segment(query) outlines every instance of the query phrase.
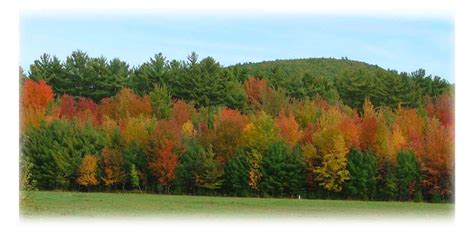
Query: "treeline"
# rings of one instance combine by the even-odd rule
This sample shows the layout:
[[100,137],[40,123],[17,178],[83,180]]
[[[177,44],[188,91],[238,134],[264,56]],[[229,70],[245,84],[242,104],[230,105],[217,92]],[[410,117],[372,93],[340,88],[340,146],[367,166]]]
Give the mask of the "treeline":
[[[394,108],[385,107],[375,108],[367,97],[360,110],[345,105],[340,99],[332,103],[319,96],[299,100],[288,97],[284,91],[270,87],[268,81],[251,77],[239,85],[243,93],[243,109],[207,104],[232,99],[226,95],[213,95],[213,85],[209,85],[209,92],[197,92],[205,96],[178,98],[172,94],[172,84],[152,85],[150,90],[137,93],[126,87],[114,89],[114,95],[96,100],[92,90],[59,95],[57,91],[66,89],[61,79],[45,81],[23,80],[21,92],[21,188],[47,190],[76,190],[87,191],[139,190],[146,192],[199,195],[295,197],[382,200],[453,201],[454,175],[454,134],[453,97],[449,92],[433,98],[425,98],[426,104],[415,109],[401,106]],[[204,60],[187,71],[218,73],[226,77],[227,69],[206,69]],[[210,80],[210,74],[202,74],[199,80]],[[199,90],[185,89],[190,95]]]
[[361,110],[365,99],[369,98],[374,106],[396,108],[400,105],[404,107],[421,108],[427,103],[427,98],[433,101],[435,97],[449,91],[454,87],[441,77],[426,76],[425,71],[421,69],[412,73],[398,73],[392,70],[385,70],[380,67],[352,60],[323,58],[313,59],[281,60],[242,64],[226,67],[221,66],[217,61],[210,57],[199,60],[197,54],[191,53],[185,61],[168,60],[161,54],[154,55],[149,61],[137,66],[131,67],[123,61],[117,58],[109,60],[103,57],[94,58],[81,51],[74,51],[63,62],[54,56],[44,54],[30,66],[28,74],[22,73],[22,79],[45,80],[57,96],[67,94],[76,98],[87,97],[97,102],[106,97],[113,97],[124,85],[140,96],[148,95],[156,85],[166,86],[173,98],[194,102],[197,107],[216,106],[223,106],[247,112],[246,98],[243,83],[251,77],[267,80],[269,86],[286,98],[301,101],[321,96],[331,104],[341,101],[346,105]]

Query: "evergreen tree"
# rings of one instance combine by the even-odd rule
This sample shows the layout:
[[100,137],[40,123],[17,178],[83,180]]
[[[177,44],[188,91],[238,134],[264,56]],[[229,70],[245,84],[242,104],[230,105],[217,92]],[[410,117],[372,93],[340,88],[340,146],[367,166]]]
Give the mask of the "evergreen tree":
[[384,160],[379,163],[377,174],[377,187],[378,199],[388,201],[393,201],[397,199],[398,187],[397,183],[398,183],[395,166],[390,161]]
[[150,58],[149,61],[141,65],[136,69],[133,70],[129,81],[129,85],[134,92],[140,95],[144,95],[150,92],[155,88],[154,86],[158,85],[162,86],[168,83],[168,74],[167,76],[168,69],[167,62],[164,56],[160,53],[154,55],[153,58]]
[[104,140],[103,135],[88,124],[83,127],[78,126],[76,122],[71,122],[64,120],[56,120],[49,124],[44,122],[37,128],[32,129],[27,132],[22,139],[22,156],[25,162],[31,163],[31,181],[37,184],[36,188],[44,190],[61,189],[70,189],[77,179],[77,171],[82,159],[86,154],[97,155],[104,145]]
[[155,86],[151,92],[149,94],[151,102],[153,107],[153,111],[155,115],[158,119],[166,119],[170,116],[171,112],[172,101],[171,96],[166,86]]
[[65,89],[65,85],[66,71],[63,65],[59,59],[55,56],[50,55],[45,53],[45,54],[41,55],[39,59],[34,61],[34,63],[30,65],[30,72],[27,78],[34,80],[45,80],[53,89],[56,94],[60,94],[64,93]]
[[372,154],[368,153],[364,153],[358,150],[352,150],[348,156],[348,164],[347,168],[350,174],[351,179],[347,181],[344,185],[344,191],[345,195],[349,198],[353,198],[365,200],[371,200],[375,197],[376,187],[376,159]]
[[200,153],[201,154],[198,158],[199,164],[197,169],[194,173],[197,186],[202,187],[208,190],[213,191],[220,189],[223,183],[223,179],[224,171],[221,163],[217,162],[214,157],[214,153],[210,145],[205,151]]
[[250,165],[249,161],[250,149],[246,148],[240,148],[230,160],[226,163],[224,171],[225,171],[225,186],[227,190],[237,196],[246,196],[250,193],[249,178]]
[[262,162],[262,177],[259,189],[268,195],[277,196],[296,195],[302,192],[302,189],[304,185],[305,165],[303,155],[300,147],[296,148],[294,153],[291,153],[290,148],[282,141],[277,141],[271,145],[263,157]]
[[205,155],[205,150],[197,141],[192,141],[187,143],[187,147],[186,151],[180,158],[177,165],[176,170],[175,188],[177,193],[196,194],[197,189],[195,176],[194,174],[197,170],[200,164],[199,161],[202,156]]
[[413,200],[415,196],[416,192],[420,191],[419,188],[420,188],[421,176],[419,167],[415,157],[413,153],[408,152],[404,151],[400,151],[397,156],[398,163],[397,165],[396,174],[398,181],[398,186],[399,200],[404,201]]

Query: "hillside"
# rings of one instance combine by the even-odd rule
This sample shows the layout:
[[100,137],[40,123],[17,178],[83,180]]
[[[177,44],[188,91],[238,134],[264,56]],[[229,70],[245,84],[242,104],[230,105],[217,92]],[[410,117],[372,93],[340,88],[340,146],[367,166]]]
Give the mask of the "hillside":
[[[387,71],[376,65],[371,65],[364,62],[346,59],[346,58],[341,59],[331,58],[306,58],[302,59],[291,59],[256,62],[241,63],[229,66],[229,68],[239,68],[247,72],[251,75],[258,75],[260,74],[267,78],[274,77],[275,74],[284,74],[291,79],[302,78],[304,74],[308,74],[325,78],[332,79],[344,73],[344,71],[367,71],[371,72],[382,71]],[[281,71],[281,73],[277,72]]]
[[308,58],[304,59],[297,59],[266,61],[253,63],[246,63],[234,65],[228,67],[236,74],[241,82],[252,76],[256,76],[262,79],[267,79],[272,87],[283,89],[289,96],[299,99],[320,95],[332,102],[340,99],[346,104],[352,107],[361,108],[365,98],[370,98],[375,106],[383,106],[396,107],[399,103],[404,106],[415,107],[419,106],[425,96],[434,97],[451,89],[452,85],[445,80],[437,76],[426,75],[424,70],[420,69],[412,73],[398,72],[394,70],[386,69],[360,61],[350,60],[346,58],[339,59],[331,58]]

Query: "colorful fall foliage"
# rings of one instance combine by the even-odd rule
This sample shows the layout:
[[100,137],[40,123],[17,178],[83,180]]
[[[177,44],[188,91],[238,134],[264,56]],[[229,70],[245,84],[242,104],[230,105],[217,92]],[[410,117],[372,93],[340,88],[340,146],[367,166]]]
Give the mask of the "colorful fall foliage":
[[124,86],[116,95],[97,100],[65,94],[55,99],[52,88],[43,81],[25,80],[21,90],[22,157],[31,171],[26,182],[38,189],[77,189],[78,185],[98,190],[122,189],[172,193],[259,196],[302,196],[325,198],[332,195],[339,198],[378,200],[435,200],[439,195],[444,201],[453,196],[454,160],[454,130],[453,97],[447,93],[428,100],[423,108],[376,108],[366,98],[360,110],[350,108],[340,101],[330,104],[321,97],[299,101],[287,99],[278,102],[276,97],[282,94],[270,87],[265,79],[249,78],[242,85],[246,93],[247,103],[244,109],[233,109],[224,106],[204,107],[179,99],[173,99],[164,87],[154,89],[153,94],[138,95]]
[[97,178],[97,165],[98,161],[96,157],[92,155],[85,155],[78,170],[78,174],[77,183],[84,186],[94,186],[98,184],[99,182]]

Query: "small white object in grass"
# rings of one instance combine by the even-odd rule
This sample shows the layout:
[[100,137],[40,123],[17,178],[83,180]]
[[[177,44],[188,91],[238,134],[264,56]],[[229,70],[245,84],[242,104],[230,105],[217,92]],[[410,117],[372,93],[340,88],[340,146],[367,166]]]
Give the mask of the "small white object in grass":
[[301,199],[301,197],[302,196],[298,195],[298,199]]

